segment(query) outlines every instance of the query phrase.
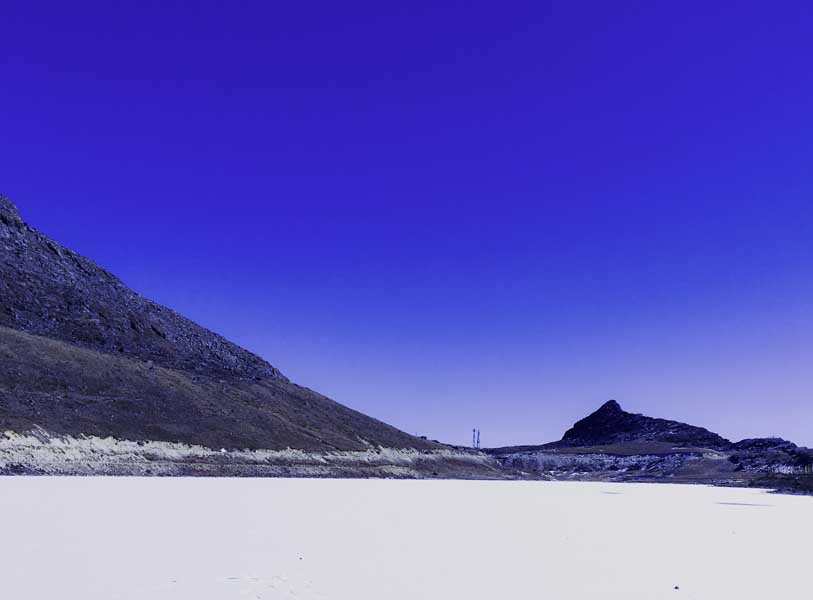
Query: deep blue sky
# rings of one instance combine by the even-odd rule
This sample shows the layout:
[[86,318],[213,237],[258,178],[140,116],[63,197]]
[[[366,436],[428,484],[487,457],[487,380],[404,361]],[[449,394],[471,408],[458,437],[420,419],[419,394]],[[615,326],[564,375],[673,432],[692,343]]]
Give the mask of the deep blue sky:
[[0,3],[3,40],[0,55],[0,190],[16,201],[28,222],[114,271],[130,286],[256,351],[297,381],[411,432],[464,444],[478,425],[486,445],[546,442],[611,397],[631,410],[702,424],[732,438],[778,434],[813,446],[813,9],[810,2],[171,2],[6,2]]

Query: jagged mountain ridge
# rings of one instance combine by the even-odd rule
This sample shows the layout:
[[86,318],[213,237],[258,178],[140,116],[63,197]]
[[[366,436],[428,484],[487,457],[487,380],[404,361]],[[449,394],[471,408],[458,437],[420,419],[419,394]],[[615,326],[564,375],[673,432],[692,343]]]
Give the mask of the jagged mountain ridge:
[[27,225],[10,199],[0,196],[0,433],[6,430],[19,432],[41,427],[57,435],[113,437],[134,440],[188,443],[214,448],[299,449],[307,451],[363,451],[373,447],[431,450],[441,446],[415,437],[292,383],[266,361],[172,311],[138,295],[110,273]]

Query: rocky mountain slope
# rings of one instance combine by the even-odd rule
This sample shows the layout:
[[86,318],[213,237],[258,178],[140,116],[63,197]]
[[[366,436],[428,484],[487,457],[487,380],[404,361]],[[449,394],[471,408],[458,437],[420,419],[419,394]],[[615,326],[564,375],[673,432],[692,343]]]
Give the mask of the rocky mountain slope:
[[[12,454],[9,444],[34,431],[38,439],[111,438],[136,442],[177,444],[221,450],[226,454],[244,449],[270,451],[294,450],[315,453],[380,453],[380,449],[436,454],[445,458],[433,461],[429,474],[441,472],[448,476],[500,476],[494,461],[449,461],[449,448],[407,434],[291,382],[266,361],[172,311],[138,295],[110,273],[30,227],[7,198],[0,196],[0,434],[7,431],[6,457]],[[0,470],[36,470],[36,461],[5,463],[0,451]],[[200,471],[215,475],[226,470],[216,467]],[[353,473],[345,461],[340,474]]]
[[537,446],[520,446],[486,450],[505,467],[515,471],[517,475],[551,479],[630,481],[658,481],[768,487],[792,491],[813,492],[813,451],[778,438],[744,440],[735,444],[704,428],[627,412],[615,401],[611,400],[568,430],[561,441]]
[[16,207],[5,197],[0,196],[0,325],[106,353],[119,354],[173,369],[200,374],[213,379],[225,377],[231,378],[285,381],[280,372],[265,361],[169,309],[144,298],[128,288],[116,277],[92,262],[43,235],[23,222]]

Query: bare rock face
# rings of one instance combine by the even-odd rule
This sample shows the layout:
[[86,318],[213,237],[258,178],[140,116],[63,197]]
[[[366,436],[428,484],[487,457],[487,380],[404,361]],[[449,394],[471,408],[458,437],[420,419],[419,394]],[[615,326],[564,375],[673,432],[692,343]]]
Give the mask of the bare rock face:
[[7,224],[19,223],[21,220],[17,207],[6,197],[0,194],[0,220]]

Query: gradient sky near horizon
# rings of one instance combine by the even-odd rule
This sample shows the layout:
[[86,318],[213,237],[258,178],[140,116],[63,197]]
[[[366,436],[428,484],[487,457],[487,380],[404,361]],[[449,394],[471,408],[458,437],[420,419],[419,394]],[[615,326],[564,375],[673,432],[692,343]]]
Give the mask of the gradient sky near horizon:
[[813,447],[813,5],[808,2],[304,2],[19,2],[1,2],[0,191],[15,200],[27,222],[118,274],[128,285],[262,355],[294,380],[407,431],[463,445],[476,425],[488,446],[557,440],[568,426],[612,397],[629,410],[701,424],[730,438],[779,435]]

